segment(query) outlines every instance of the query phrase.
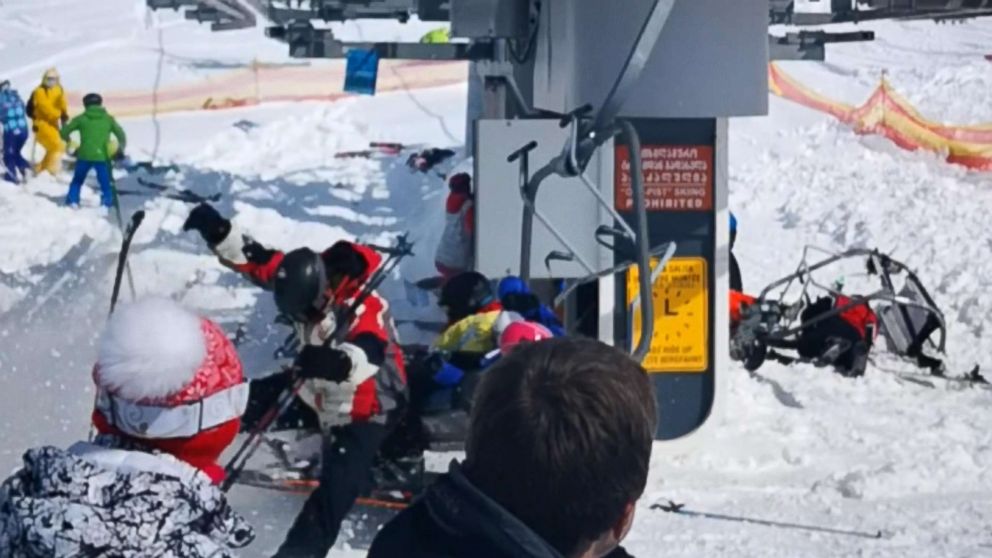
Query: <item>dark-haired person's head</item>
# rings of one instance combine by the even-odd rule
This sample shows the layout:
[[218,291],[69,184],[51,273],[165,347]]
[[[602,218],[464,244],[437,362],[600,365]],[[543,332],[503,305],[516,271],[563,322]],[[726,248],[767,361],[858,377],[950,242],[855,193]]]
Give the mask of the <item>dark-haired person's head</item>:
[[534,531],[567,558],[600,558],[617,547],[631,526],[636,502],[645,489],[657,413],[653,391],[645,371],[625,353],[591,339],[560,338],[524,345],[503,358],[488,372],[477,393],[466,448],[465,474],[477,487]]

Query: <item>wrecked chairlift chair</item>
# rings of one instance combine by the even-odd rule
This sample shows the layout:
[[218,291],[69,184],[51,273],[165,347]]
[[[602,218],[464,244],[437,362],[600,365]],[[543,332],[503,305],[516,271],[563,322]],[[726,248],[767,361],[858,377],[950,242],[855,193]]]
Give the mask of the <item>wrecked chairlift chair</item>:
[[[739,322],[733,325],[730,347],[732,359],[742,362],[747,370],[755,371],[770,357],[789,362],[797,361],[810,362],[809,358],[784,357],[775,351],[797,349],[802,335],[815,325],[865,304],[875,311],[882,335],[890,352],[938,375],[943,375],[943,361],[925,354],[924,349],[944,355],[946,346],[946,328],[944,316],[915,273],[904,264],[876,250],[857,249],[836,253],[808,246],[804,250],[802,261],[795,272],[768,285],[752,303],[741,306]],[[881,288],[865,295],[848,295],[833,286],[824,285],[816,280],[814,273],[844,261],[864,259],[868,275],[878,277]],[[803,319],[804,311],[812,305],[817,297],[825,295],[844,296],[850,299],[848,303]],[[810,263],[811,252],[827,254],[824,259]],[[904,276],[903,286],[897,291],[894,278]]]

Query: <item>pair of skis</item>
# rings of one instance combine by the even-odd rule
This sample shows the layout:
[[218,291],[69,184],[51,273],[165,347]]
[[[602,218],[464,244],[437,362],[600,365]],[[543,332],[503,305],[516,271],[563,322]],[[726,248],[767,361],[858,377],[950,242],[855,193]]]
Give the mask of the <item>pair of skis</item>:
[[155,182],[138,177],[137,181],[140,185],[149,189],[149,191],[122,189],[117,189],[118,195],[125,196],[162,197],[194,205],[210,202],[218,202],[222,196],[218,193],[207,196],[201,195],[191,190]]
[[388,155],[393,156],[398,155],[408,147],[401,143],[387,142],[370,142],[368,149],[360,150],[338,152],[333,157],[337,159],[366,158],[370,158],[375,155]]

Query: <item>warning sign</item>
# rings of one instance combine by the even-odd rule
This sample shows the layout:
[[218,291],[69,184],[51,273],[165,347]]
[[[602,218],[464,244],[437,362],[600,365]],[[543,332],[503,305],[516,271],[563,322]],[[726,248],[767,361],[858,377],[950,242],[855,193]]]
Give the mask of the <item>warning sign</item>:
[[[671,259],[653,285],[654,313],[654,330],[649,352],[643,364],[647,371],[653,373],[680,372],[705,372],[708,368],[708,316],[707,261],[702,257],[684,257]],[[640,338],[642,329],[640,311],[638,269],[635,265],[628,273],[626,290],[628,308],[632,317],[632,346],[636,346]]]
[[[642,147],[641,152],[647,211],[707,211],[713,208],[713,146],[671,146],[647,145]],[[619,144],[615,150],[615,203],[618,211],[633,210],[630,155],[629,148]]]

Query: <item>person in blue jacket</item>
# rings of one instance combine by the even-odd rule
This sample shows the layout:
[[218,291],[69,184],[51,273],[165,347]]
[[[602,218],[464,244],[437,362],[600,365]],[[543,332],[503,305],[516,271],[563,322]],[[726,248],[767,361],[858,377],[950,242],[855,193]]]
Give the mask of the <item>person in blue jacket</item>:
[[31,165],[20,154],[28,138],[28,126],[24,104],[17,91],[13,89],[9,81],[3,79],[0,83],[0,125],[3,129],[3,162],[4,170],[3,179],[10,182],[17,183],[27,179],[27,172]]
[[733,251],[737,234],[737,219],[731,211],[730,216],[730,289],[736,291],[743,292],[741,271]]
[[500,281],[498,287],[498,296],[504,309],[517,312],[527,320],[541,324],[550,330],[555,337],[565,336],[565,331],[558,317],[548,306],[544,305],[521,278],[516,276],[507,276]]

